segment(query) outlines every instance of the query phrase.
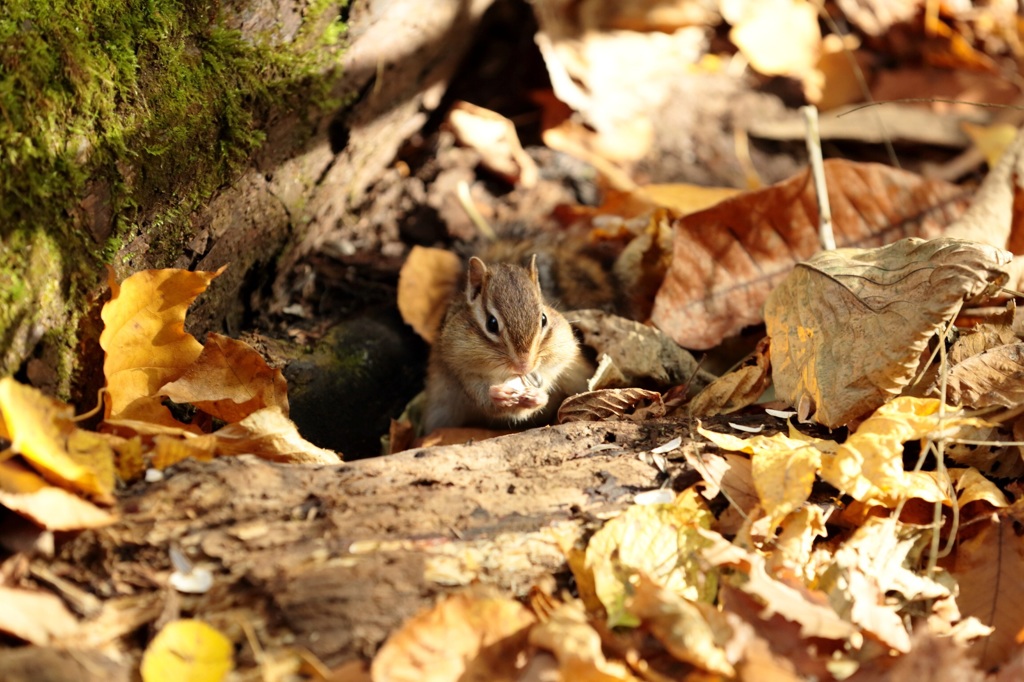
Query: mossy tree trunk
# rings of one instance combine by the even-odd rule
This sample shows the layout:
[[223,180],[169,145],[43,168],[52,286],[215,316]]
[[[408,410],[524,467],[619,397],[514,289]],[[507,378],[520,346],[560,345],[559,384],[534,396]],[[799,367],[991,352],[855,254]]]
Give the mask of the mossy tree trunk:
[[15,374],[62,396],[95,387],[98,353],[99,307],[106,289],[106,265],[120,278],[150,267],[227,268],[191,316],[194,332],[237,325],[245,311],[245,291],[270,283],[330,229],[392,159],[399,143],[426,122],[473,36],[473,27],[492,0],[353,0],[350,6],[343,0],[71,0],[67,3],[9,0],[0,16],[0,375]]

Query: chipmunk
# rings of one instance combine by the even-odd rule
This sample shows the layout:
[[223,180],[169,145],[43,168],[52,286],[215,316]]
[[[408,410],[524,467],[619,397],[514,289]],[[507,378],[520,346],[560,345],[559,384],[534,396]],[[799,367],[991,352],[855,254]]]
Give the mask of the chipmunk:
[[426,390],[425,433],[444,426],[483,426],[493,428],[534,425],[549,422],[563,399],[568,395],[585,390],[590,370],[567,320],[546,302],[539,283],[536,256],[531,259],[529,269],[510,263],[487,264],[475,255],[468,263],[464,296],[456,295],[445,316],[429,359]]

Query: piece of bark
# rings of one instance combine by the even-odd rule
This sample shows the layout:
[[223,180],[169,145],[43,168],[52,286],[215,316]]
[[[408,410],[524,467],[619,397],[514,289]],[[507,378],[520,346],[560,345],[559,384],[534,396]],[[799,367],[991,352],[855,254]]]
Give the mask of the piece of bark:
[[[236,619],[240,613],[258,630],[265,649],[284,644],[304,646],[329,666],[371,655],[394,627],[433,602],[434,596],[475,580],[521,596],[540,578],[562,568],[564,559],[546,528],[626,506],[638,490],[657,487],[659,471],[622,452],[643,450],[665,441],[684,428],[681,422],[570,424],[518,433],[474,444],[421,449],[339,466],[310,467],[269,463],[251,457],[223,458],[207,464],[183,462],[162,483],[135,486],[118,504],[121,520],[105,530],[85,532],[67,542],[52,568],[67,579],[93,586],[98,593],[145,594],[166,590],[170,546],[177,546],[193,563],[214,568],[215,586],[205,595],[180,595],[182,610],[196,614],[241,642]],[[244,646],[239,667],[254,665]]]

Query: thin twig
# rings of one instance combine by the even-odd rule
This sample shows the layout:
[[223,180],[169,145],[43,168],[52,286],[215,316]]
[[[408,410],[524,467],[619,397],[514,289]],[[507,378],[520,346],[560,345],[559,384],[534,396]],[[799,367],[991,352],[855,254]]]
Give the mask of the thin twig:
[[831,211],[824,172],[818,120],[818,109],[811,104],[800,109],[805,118],[806,126],[806,141],[817,200],[819,215],[819,237],[823,250],[828,251],[837,249],[834,236]]
[[476,207],[471,196],[468,184],[464,181],[459,181],[457,185],[457,198],[461,206],[481,234],[489,241],[495,241],[497,237],[496,233]]

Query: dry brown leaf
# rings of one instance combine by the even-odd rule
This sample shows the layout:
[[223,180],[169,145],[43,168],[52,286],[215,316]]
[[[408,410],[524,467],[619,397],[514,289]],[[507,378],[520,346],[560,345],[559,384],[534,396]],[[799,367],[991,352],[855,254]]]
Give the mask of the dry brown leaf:
[[1018,338],[1010,328],[1004,325],[996,326],[985,325],[976,329],[961,333],[951,346],[947,354],[947,360],[950,366],[954,366],[972,357],[990,349],[1017,342]]
[[830,594],[830,603],[854,623],[893,649],[905,653],[910,650],[911,642],[900,609],[908,602],[950,597],[950,590],[936,581],[917,574],[910,568],[916,560],[916,552],[910,556],[918,542],[920,530],[904,529],[894,517],[870,519],[836,550],[828,568],[815,584],[818,588]]
[[[946,381],[947,398],[952,403],[976,409],[995,406],[1011,407],[1024,403],[1024,341],[989,349],[965,359],[951,368],[947,374]],[[938,396],[940,387],[936,385],[931,390]]]
[[20,454],[48,480],[71,489],[85,492],[98,501],[109,504],[113,502],[114,478],[114,453],[108,441],[101,435],[79,429],[74,425],[72,408],[45,395],[37,389],[22,384],[10,377],[2,377],[0,381],[0,420],[11,443],[10,448],[13,453]]
[[462,266],[457,255],[447,250],[414,246],[400,270],[397,295],[397,303],[404,322],[409,325],[428,343],[434,343],[449,302],[457,287],[462,271]]
[[45,529],[57,531],[67,531],[101,527],[114,522],[117,517],[76,496],[61,488],[49,485],[40,477],[14,461],[1,461],[0,466],[0,504],[26,517]]
[[709,604],[687,600],[640,574],[635,583],[635,593],[627,603],[627,607],[676,659],[689,663],[709,672],[730,677],[735,676],[735,671],[723,646],[729,641],[732,633],[721,611]]
[[336,464],[342,461],[338,453],[318,447],[302,438],[293,422],[283,415],[278,407],[268,407],[253,413],[241,421],[224,427],[213,433],[217,440],[216,446],[218,454],[227,455],[250,454],[273,461],[309,464]]
[[267,407],[279,407],[283,415],[288,416],[287,384],[280,370],[269,367],[261,354],[244,342],[210,332],[198,358],[179,378],[162,386],[157,393],[179,403],[189,403],[210,415],[229,423],[238,422],[258,410]]
[[743,360],[737,368],[716,379],[691,400],[687,408],[689,414],[694,417],[707,417],[734,412],[757,402],[770,384],[770,357],[767,339],[762,339],[753,353]]
[[515,600],[487,595],[477,596],[461,593],[443,599],[438,605],[413,617],[391,635],[378,652],[371,666],[372,679],[376,682],[496,682],[516,680],[516,658],[524,650],[529,630],[535,621],[534,616]]
[[474,149],[480,154],[482,165],[509,182],[528,188],[534,187],[538,181],[539,171],[536,164],[522,147],[514,124],[507,118],[495,112],[464,101],[458,101],[453,104],[449,112],[448,121],[460,143]]
[[607,660],[602,650],[601,635],[588,623],[586,613],[580,602],[570,602],[559,606],[551,615],[548,620],[533,627],[530,632],[529,641],[531,645],[551,651],[557,657],[560,680],[578,682],[639,682],[622,662]]
[[[771,187],[744,194],[676,221],[672,265],[653,304],[652,321],[683,347],[698,349],[714,348],[724,338],[762,321],[761,309],[772,288],[785,278],[796,264],[819,251],[815,192],[807,172]],[[830,160],[824,164],[837,241],[842,246],[880,244],[904,236],[937,236],[963,209],[963,190],[953,185],[929,180],[879,165]]]
[[823,253],[798,266],[769,296],[765,306],[766,327],[771,341],[773,382],[778,396],[794,405],[803,419],[809,417],[830,427],[838,427],[866,414],[900,393],[916,373],[921,353],[942,322],[950,318],[966,298],[976,296],[993,283],[1006,280],[1000,267],[1010,261],[1011,254],[982,244],[946,238],[933,240],[907,239],[876,249],[840,249]]
[[558,423],[565,423],[575,421],[597,421],[620,420],[642,421],[663,416],[667,413],[660,393],[638,388],[622,388],[618,389],[605,389],[577,394],[569,397],[562,404],[558,412]]
[[[822,640],[808,640],[800,635],[801,626],[778,615],[765,615],[760,600],[727,583],[721,587],[720,601],[725,611],[746,623],[756,634],[754,651],[746,650],[744,660],[737,667],[742,682],[791,682],[795,679],[803,681],[812,679],[827,680],[834,677],[827,667],[828,661],[822,654],[828,651]],[[769,659],[767,669],[755,667],[766,655]],[[833,664],[838,656],[833,652]]]
[[734,565],[747,574],[750,579],[735,585],[742,591],[758,598],[764,606],[760,614],[762,619],[768,619],[777,614],[791,622],[800,624],[800,637],[817,637],[828,639],[848,641],[853,648],[860,648],[863,638],[857,627],[840,617],[830,605],[827,595],[820,591],[811,589],[796,581],[785,577],[776,578],[767,574],[765,557],[754,551],[746,550],[729,542],[713,531],[701,531],[702,536],[709,540],[709,546],[701,551],[704,558],[714,566]]
[[59,598],[47,592],[31,591],[0,586],[0,603],[4,604],[0,612],[0,630],[38,646],[46,646],[53,640],[69,636],[76,632],[79,626],[78,621]]
[[623,383],[599,385],[600,388],[641,387],[666,389],[672,386],[688,382],[698,390],[714,377],[700,368],[698,363],[689,352],[681,348],[659,330],[622,317],[597,310],[578,310],[568,314],[569,321],[580,333],[584,344],[594,349],[597,355],[608,354]]
[[129,405],[140,399],[151,399],[164,384],[178,378],[200,355],[203,346],[184,330],[184,321],[188,307],[225,268],[214,272],[192,272],[175,269],[141,271],[127,278],[119,285],[111,279],[112,299],[104,305],[101,315],[104,325],[99,342],[105,353],[104,369],[110,401],[106,404],[105,417],[130,416],[124,413]]
[[957,603],[963,616],[975,616],[983,623],[996,628],[992,634],[973,643],[971,653],[980,661],[982,668],[989,669],[1004,663],[1017,647],[1016,637],[1024,628],[1024,585],[1019,578],[1024,572],[1024,540],[1016,530],[1017,523],[1010,513],[1000,515],[997,521],[986,525],[981,532],[959,545],[951,572],[958,582],[960,592]]
[[613,266],[614,280],[620,288],[619,296],[622,303],[622,313],[631,319],[647,320],[650,316],[657,292],[671,264],[673,233],[669,223],[669,213],[664,210],[656,210],[652,214],[646,228],[628,243],[617,258]]

